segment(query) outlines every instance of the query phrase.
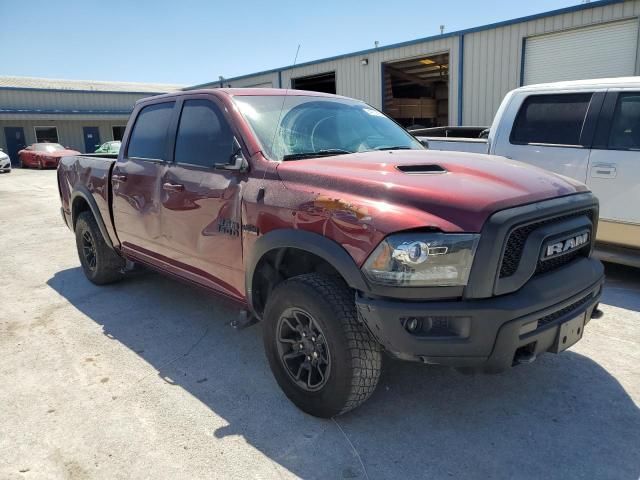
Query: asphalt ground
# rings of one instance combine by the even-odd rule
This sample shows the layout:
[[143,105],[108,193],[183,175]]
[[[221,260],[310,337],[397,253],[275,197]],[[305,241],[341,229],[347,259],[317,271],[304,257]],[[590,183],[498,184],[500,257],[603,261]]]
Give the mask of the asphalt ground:
[[640,478],[640,271],[608,264],[602,319],[590,321],[582,341],[561,355],[544,355],[534,363],[497,375],[464,375],[450,369],[386,360],[378,390],[362,407],[335,420],[320,420],[301,413],[283,396],[268,368],[262,346],[260,325],[236,332],[229,324],[238,314],[234,307],[203,291],[152,272],[138,273],[113,286],[97,287],[88,282],[80,269],[73,236],[60,219],[55,171],[16,170],[0,177],[0,479],[83,478],[267,478],[380,479],[399,478],[636,479]]

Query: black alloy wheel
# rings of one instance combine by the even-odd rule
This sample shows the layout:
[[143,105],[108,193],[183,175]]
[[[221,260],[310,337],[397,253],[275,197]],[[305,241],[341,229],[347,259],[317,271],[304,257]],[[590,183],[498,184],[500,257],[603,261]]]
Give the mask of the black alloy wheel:
[[278,322],[277,330],[278,334],[278,352],[283,366],[294,382],[301,388],[310,392],[319,390],[326,384],[331,372],[331,358],[328,346],[321,328],[311,314],[299,308],[289,308],[283,312]]

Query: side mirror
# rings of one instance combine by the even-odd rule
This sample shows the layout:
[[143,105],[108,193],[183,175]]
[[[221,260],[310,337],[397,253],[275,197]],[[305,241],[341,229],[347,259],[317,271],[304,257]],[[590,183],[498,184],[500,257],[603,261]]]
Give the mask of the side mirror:
[[429,148],[429,144],[427,140],[426,139],[423,139],[419,140],[422,145],[427,148]]
[[235,171],[244,172],[248,170],[248,163],[243,154],[242,149],[238,141],[234,138],[233,146],[234,146],[233,152],[230,157],[230,160],[228,164],[216,164],[214,169],[221,170],[230,170]]

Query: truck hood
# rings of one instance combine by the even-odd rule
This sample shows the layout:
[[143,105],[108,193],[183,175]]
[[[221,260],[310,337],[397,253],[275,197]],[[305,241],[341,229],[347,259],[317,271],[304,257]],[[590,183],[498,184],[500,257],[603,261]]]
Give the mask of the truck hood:
[[396,222],[393,228],[415,228],[419,226],[432,226],[445,231],[479,232],[488,217],[499,210],[552,198],[586,191],[587,187],[578,182],[529,165],[495,156],[468,153],[418,150],[398,150],[394,151],[365,152],[345,155],[282,162],[276,170],[287,188],[311,190],[324,198],[335,198],[359,207],[365,205],[368,213],[375,222],[376,204],[383,212],[395,211]]

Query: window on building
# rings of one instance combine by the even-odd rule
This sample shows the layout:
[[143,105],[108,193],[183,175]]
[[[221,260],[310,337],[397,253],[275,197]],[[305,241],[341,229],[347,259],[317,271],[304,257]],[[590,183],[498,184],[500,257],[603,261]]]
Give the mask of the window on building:
[[609,148],[613,149],[634,150],[640,150],[640,92],[633,92],[629,93],[621,93],[618,98],[613,117],[609,140]]
[[58,136],[57,127],[53,126],[51,127],[35,127],[35,131],[36,143],[58,143]]
[[510,139],[512,144],[547,144],[579,146],[581,133],[588,107],[592,93],[579,93],[577,94],[538,95],[528,97],[523,104],[515,120]]
[[166,160],[165,153],[167,134],[175,102],[154,104],[143,108],[138,115],[131,136],[128,148],[127,155],[131,157]]
[[305,90],[336,94],[336,79],[335,72],[330,72],[321,74],[295,78],[291,78],[291,84],[293,89]]
[[112,126],[112,130],[113,140],[116,141],[120,140],[121,141],[123,139],[126,126]]
[[207,100],[186,100],[184,104],[177,133],[175,149],[175,162],[210,167],[216,164],[229,164],[233,148],[234,137],[231,130],[219,109],[211,102]]

